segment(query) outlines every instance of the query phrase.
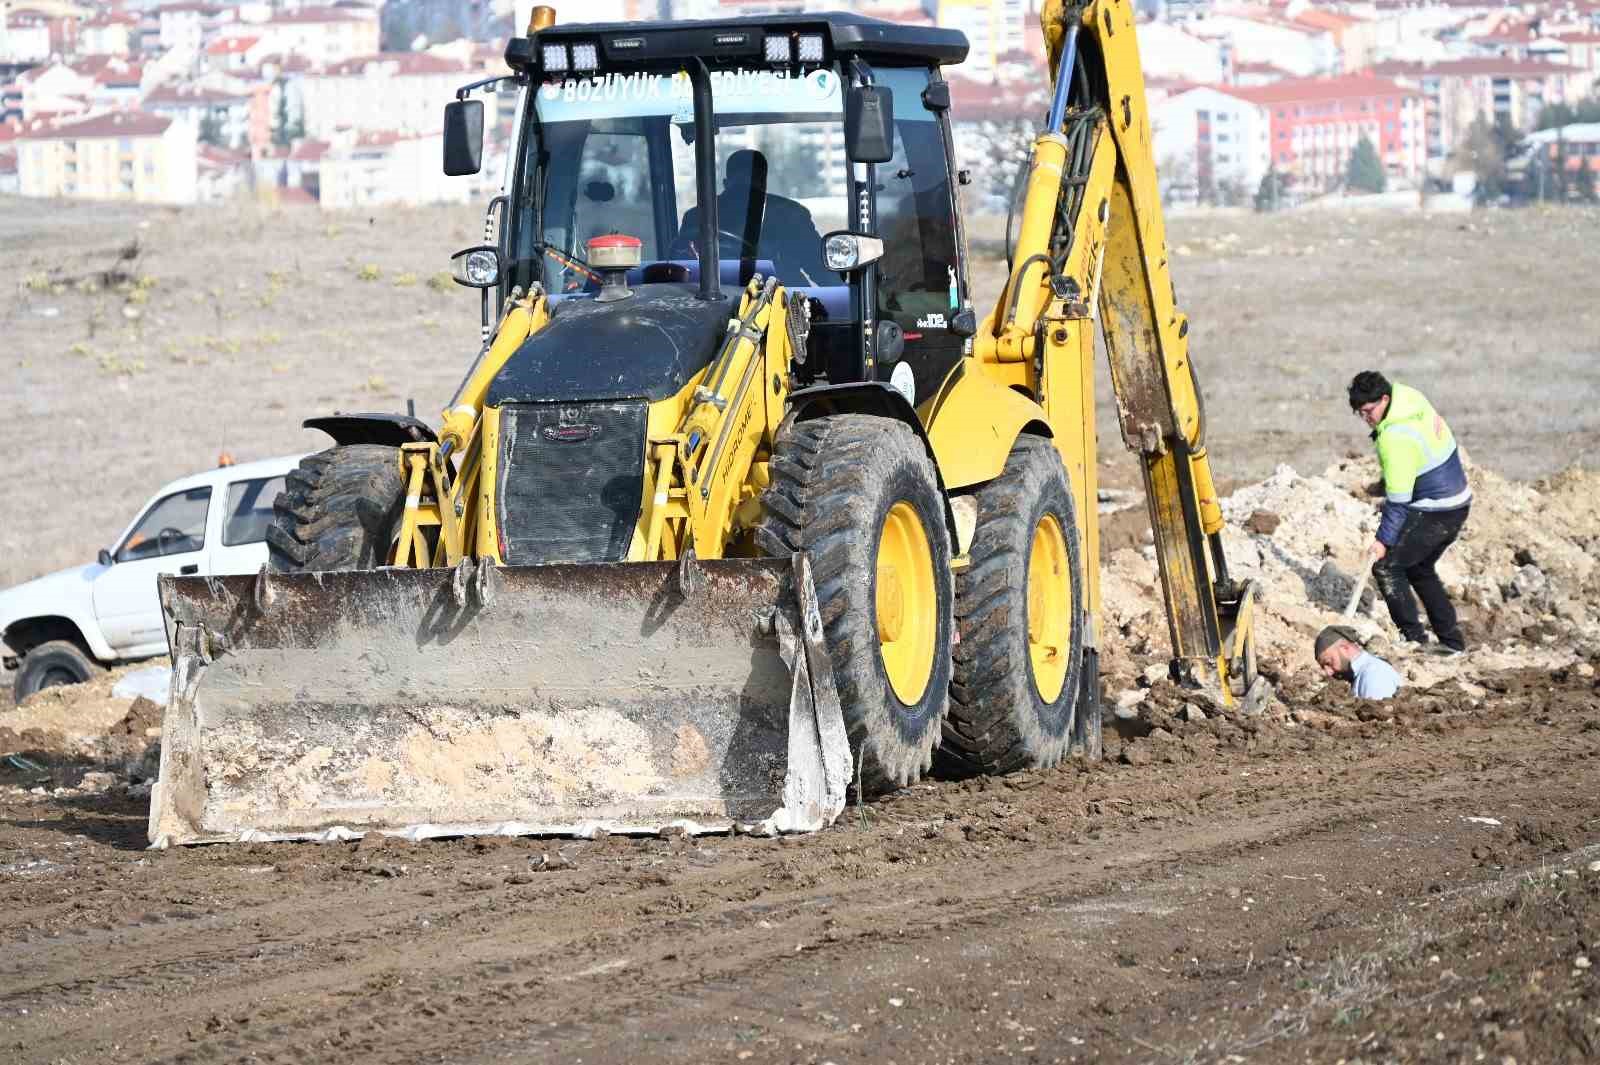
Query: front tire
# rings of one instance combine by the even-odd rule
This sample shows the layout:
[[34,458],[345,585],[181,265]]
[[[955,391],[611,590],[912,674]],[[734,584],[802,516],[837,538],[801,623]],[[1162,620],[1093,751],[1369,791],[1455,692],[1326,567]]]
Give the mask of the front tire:
[[954,598],[949,537],[935,472],[925,447],[908,426],[889,418],[843,413],[799,422],[789,417],[779,429],[770,466],[771,482],[763,497],[765,515],[756,535],[758,546],[771,557],[787,557],[797,551],[809,552],[828,649],[852,749],[861,766],[857,786],[869,795],[914,783],[930,767],[949,701]]
[[14,699],[19,704],[26,698],[46,688],[84,682],[103,671],[78,644],[69,640],[51,640],[34,647],[23,656],[13,688]]
[[285,488],[274,503],[274,521],[267,531],[270,569],[278,573],[372,569],[389,563],[397,525],[404,510],[405,498],[397,448],[380,445],[339,445],[306,458],[286,478]]
[[1015,442],[1002,474],[977,490],[978,518],[968,567],[959,574],[957,588],[958,643],[955,660],[951,710],[944,729],[940,761],[956,774],[998,774],[1058,764],[1072,743],[1075,709],[1080,697],[1083,650],[1082,572],[1073,498],[1059,453],[1049,439],[1024,435]]

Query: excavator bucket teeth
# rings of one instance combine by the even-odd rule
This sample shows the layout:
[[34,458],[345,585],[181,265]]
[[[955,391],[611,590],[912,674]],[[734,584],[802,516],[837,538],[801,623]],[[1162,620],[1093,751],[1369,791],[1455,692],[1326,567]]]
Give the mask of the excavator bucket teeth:
[[174,669],[148,833],[153,844],[351,838],[370,831],[417,837],[477,834],[591,835],[669,830],[775,832],[820,830],[842,811],[850,764],[844,725],[823,649],[806,559],[774,560],[503,567],[465,563],[456,568],[160,580]]

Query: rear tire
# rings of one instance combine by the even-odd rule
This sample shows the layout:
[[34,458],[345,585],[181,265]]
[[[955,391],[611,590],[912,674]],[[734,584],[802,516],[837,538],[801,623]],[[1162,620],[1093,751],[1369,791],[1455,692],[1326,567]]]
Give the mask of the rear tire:
[[22,658],[13,689],[14,701],[19,704],[26,698],[45,688],[85,682],[103,671],[79,645],[69,640],[51,640],[30,649]]
[[287,475],[284,491],[274,501],[274,519],[266,534],[271,571],[286,572],[374,569],[389,563],[395,530],[404,509],[404,489],[397,448],[380,445],[337,446],[303,459],[295,470]]
[[926,448],[908,426],[892,419],[844,413],[798,422],[787,418],[777,433],[757,544],[766,555],[786,558],[798,550],[809,553],[829,653],[853,753],[860,766],[857,788],[870,795],[914,783],[929,768],[949,702],[954,593],[944,504]]
[[957,575],[958,644],[956,648],[950,713],[944,725],[940,766],[956,774],[1002,774],[1029,767],[1050,767],[1060,762],[1072,742],[1075,707],[1080,698],[1083,650],[1082,572],[1072,493],[1058,452],[1049,439],[1025,435],[1016,440],[1002,474],[977,490],[978,518],[968,566]]

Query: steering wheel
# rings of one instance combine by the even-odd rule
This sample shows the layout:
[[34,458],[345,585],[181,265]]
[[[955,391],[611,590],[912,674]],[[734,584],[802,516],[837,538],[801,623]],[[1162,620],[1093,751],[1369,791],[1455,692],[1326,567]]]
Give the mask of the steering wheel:
[[[747,241],[743,235],[719,228],[718,233],[719,241],[718,256],[743,259],[755,259],[758,251],[752,242]],[[669,259],[696,258],[692,244],[698,237],[698,231],[690,233],[681,230],[668,252]],[[730,241],[737,250],[736,255],[724,256],[724,250]]]
[[181,530],[174,527],[165,527],[158,531],[156,538],[158,548],[161,556],[176,552],[168,547],[169,540],[182,544],[189,539],[188,535]]

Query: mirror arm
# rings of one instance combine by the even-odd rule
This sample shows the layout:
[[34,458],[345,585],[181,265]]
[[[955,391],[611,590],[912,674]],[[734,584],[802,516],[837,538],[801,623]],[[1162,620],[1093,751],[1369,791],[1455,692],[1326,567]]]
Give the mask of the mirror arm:
[[456,90],[456,99],[465,100],[470,93],[481,88],[504,81],[516,82],[518,78],[513,75],[496,75],[473,82],[461,87]]

